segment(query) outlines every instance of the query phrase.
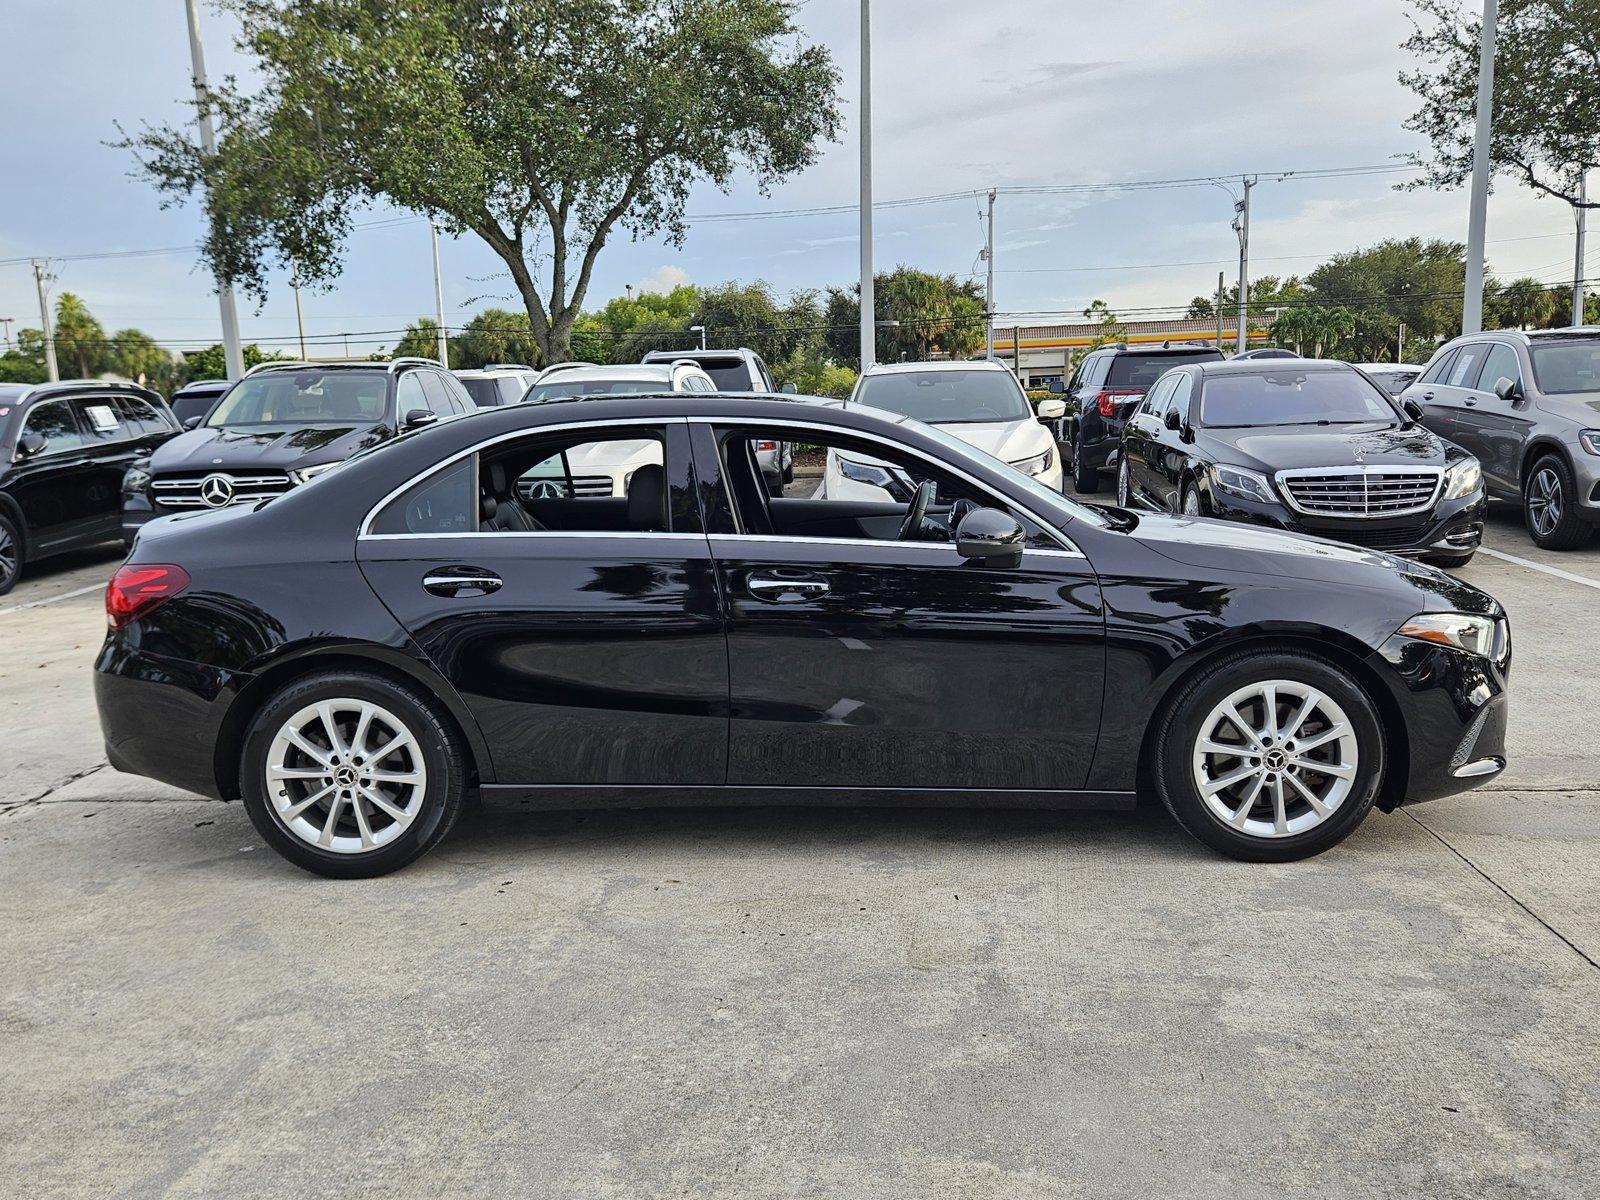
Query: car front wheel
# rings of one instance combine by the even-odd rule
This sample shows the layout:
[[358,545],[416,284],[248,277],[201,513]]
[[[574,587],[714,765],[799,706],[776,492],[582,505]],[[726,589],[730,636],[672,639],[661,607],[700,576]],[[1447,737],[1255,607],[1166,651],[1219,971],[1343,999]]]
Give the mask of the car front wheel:
[[1577,510],[1577,489],[1572,470],[1558,454],[1548,454],[1537,462],[1529,473],[1524,486],[1524,507],[1526,524],[1533,541],[1543,549],[1566,550],[1578,548],[1588,540],[1591,531]]
[[1207,667],[1186,683],[1166,709],[1153,746],[1153,777],[1164,805],[1187,832],[1228,856],[1250,861],[1283,862],[1314,856],[1339,843],[1357,827],[1376,799],[1385,769],[1385,742],[1374,707],[1360,685],[1337,665],[1298,651],[1242,651]]
[[0,595],[5,595],[11,591],[20,576],[23,562],[22,536],[12,519],[0,513]]
[[1204,515],[1202,499],[1197,488],[1192,485],[1186,485],[1183,490],[1180,505],[1182,513],[1187,516],[1199,517]]
[[287,685],[260,709],[245,740],[240,776],[245,807],[258,832],[279,853],[307,871],[334,878],[372,877],[393,871],[415,859],[445,836],[459,815],[466,787],[465,754],[450,724],[425,694],[381,676],[341,671],[317,675]]
[[1123,508],[1131,508],[1133,504],[1129,471],[1126,459],[1122,458],[1119,463],[1117,478],[1117,504]]

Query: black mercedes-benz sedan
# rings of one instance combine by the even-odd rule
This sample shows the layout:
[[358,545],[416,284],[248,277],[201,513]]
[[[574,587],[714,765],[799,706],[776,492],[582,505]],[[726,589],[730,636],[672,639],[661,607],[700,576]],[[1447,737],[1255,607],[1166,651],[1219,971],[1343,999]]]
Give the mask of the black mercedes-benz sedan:
[[[707,803],[1130,806],[1146,784],[1190,833],[1231,856],[1278,862],[1321,852],[1347,836],[1369,810],[1455,793],[1502,771],[1510,632],[1493,598],[1433,568],[1361,549],[1218,521],[1083,507],[944,432],[875,409],[788,398],[684,394],[499,407],[404,435],[265,503],[174,517],[145,527],[106,592],[110,630],[97,661],[96,693],[111,764],[210,796],[241,797],[263,838],[297,864],[328,876],[368,876],[398,868],[443,838],[469,795],[536,808]],[[769,496],[754,451],[763,439],[804,442],[875,464],[884,494],[843,500]],[[650,450],[618,496],[589,494],[573,470],[609,445]]]
[[1124,429],[1118,479],[1119,504],[1251,522],[1342,541],[1447,566],[1464,566],[1479,547],[1487,505],[1479,463],[1472,455],[1421,426],[1421,410],[1410,411],[1357,368],[1337,361],[1269,359],[1193,365],[1172,370],[1148,393]]

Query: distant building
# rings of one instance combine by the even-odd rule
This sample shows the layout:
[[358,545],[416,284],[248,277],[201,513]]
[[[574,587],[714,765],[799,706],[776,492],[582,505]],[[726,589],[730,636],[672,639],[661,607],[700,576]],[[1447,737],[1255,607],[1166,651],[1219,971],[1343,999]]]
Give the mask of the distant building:
[[[1105,333],[1101,323],[1086,323],[1028,326],[995,330],[994,356],[1015,369],[1026,388],[1043,389],[1062,384],[1070,375],[1072,367]],[[1120,324],[1127,345],[1191,342],[1212,346],[1218,345],[1216,318],[1196,320],[1128,321]],[[1225,355],[1236,351],[1236,322],[1231,316],[1226,316],[1220,348]],[[1266,329],[1249,328],[1248,339],[1251,345],[1270,341]],[[1021,355],[1017,363],[1017,347],[1020,341]]]

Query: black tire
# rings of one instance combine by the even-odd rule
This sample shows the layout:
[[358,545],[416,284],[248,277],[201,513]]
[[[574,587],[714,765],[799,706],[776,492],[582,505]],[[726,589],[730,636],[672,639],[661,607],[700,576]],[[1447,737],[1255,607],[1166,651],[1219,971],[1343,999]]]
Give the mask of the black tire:
[[1131,479],[1126,459],[1119,459],[1116,488],[1117,504],[1125,509],[1134,507]]
[[20,577],[25,561],[25,551],[21,531],[12,519],[0,512],[0,596],[10,592]]
[[784,484],[789,484],[794,481],[795,475],[792,458],[783,469],[782,480]]
[[1185,483],[1180,494],[1179,509],[1180,514],[1191,516],[1206,516],[1206,507],[1204,495],[1191,483]]
[[[1385,770],[1386,742],[1374,706],[1364,690],[1348,673],[1326,660],[1298,651],[1251,650],[1238,652],[1207,665],[1184,683],[1158,716],[1158,731],[1150,747],[1152,776],[1163,804],[1186,832],[1224,854],[1243,861],[1284,862],[1312,857],[1339,843],[1361,823],[1377,797]],[[1328,817],[1300,833],[1279,837],[1256,836],[1230,827],[1207,806],[1194,779],[1193,756],[1204,723],[1222,701],[1252,683],[1283,679],[1317,688],[1339,705],[1354,731],[1359,756],[1349,792]]]
[[[314,675],[288,684],[263,705],[252,722],[244,744],[240,775],[244,806],[259,834],[281,855],[307,871],[330,878],[367,878],[387,874],[413,861],[446,836],[458,818],[469,789],[467,754],[455,729],[436,702],[417,689],[377,675],[341,670]],[[298,710],[324,699],[347,699],[379,705],[405,724],[419,748],[427,776],[420,807],[409,826],[393,840],[373,850],[344,854],[314,846],[288,830],[266,795],[267,754],[278,731]]]
[[1471,562],[1475,555],[1475,551],[1462,554],[1436,554],[1422,556],[1421,561],[1445,569],[1456,569],[1466,566]]
[[1099,470],[1092,465],[1087,465],[1081,445],[1074,447],[1073,462],[1073,482],[1075,490],[1082,494],[1095,494],[1099,492],[1101,484]]
[[[1589,540],[1592,528],[1581,517],[1578,510],[1578,489],[1571,468],[1559,454],[1551,453],[1540,458],[1528,472],[1523,488],[1523,509],[1526,525],[1534,543],[1544,549],[1563,551],[1579,548]],[[1553,508],[1557,514],[1552,518],[1549,511]]]

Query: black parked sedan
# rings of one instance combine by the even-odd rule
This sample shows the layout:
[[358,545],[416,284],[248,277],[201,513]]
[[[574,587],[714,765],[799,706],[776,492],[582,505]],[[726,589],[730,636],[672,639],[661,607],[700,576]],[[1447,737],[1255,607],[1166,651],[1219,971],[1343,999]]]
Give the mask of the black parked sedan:
[[1176,368],[1152,389],[1125,427],[1118,478],[1118,504],[1265,524],[1412,557],[1444,566],[1464,566],[1479,546],[1487,507],[1478,460],[1419,425],[1420,411],[1408,410],[1354,366],[1332,361],[1237,360]]
[[[96,692],[111,764],[211,796],[242,797],[262,837],[296,864],[330,876],[367,876],[398,868],[443,838],[469,794],[536,807],[740,803],[1132,806],[1145,778],[1188,831],[1231,856],[1276,862],[1318,853],[1344,838],[1369,811],[1466,789],[1502,770],[1509,629],[1495,600],[1439,571],[1348,547],[1226,523],[1085,508],[942,431],[869,408],[771,397],[680,394],[498,407],[396,438],[308,485],[261,504],[183,515],[147,526],[107,591],[110,630],[97,662]],[[879,465],[883,496],[837,500],[769,496],[754,454],[761,440],[799,440]],[[572,469],[613,444],[643,458],[621,496],[587,494]]]
[[179,425],[157,393],[132,384],[97,381],[69,381],[33,386],[0,384],[0,596],[11,590],[27,562],[116,540],[120,530],[120,484],[129,465],[179,433]]

